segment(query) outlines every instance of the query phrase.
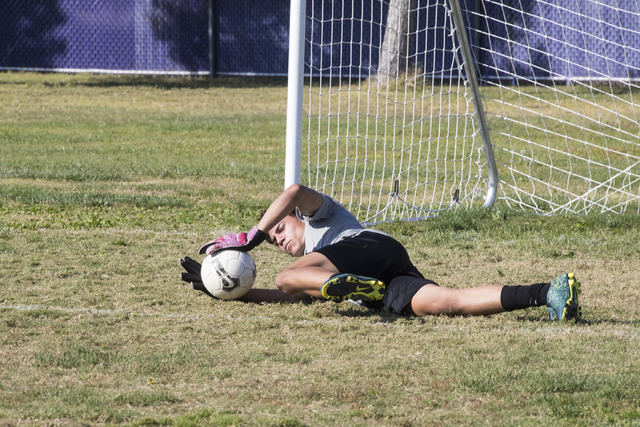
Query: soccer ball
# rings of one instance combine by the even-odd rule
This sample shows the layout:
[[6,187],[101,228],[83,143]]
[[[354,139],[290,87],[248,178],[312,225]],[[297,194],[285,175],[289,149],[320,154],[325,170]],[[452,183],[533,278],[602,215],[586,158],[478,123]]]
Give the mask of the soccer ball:
[[256,267],[253,259],[249,253],[233,250],[225,250],[207,256],[203,261],[201,269],[201,278],[206,289],[214,296],[220,299],[227,300],[231,300],[239,298],[246,294],[252,288],[256,275]]

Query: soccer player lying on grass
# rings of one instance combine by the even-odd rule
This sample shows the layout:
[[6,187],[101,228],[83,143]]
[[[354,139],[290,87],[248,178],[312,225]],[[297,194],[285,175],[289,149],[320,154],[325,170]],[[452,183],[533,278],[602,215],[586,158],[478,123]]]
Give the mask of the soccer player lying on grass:
[[[200,250],[200,254],[208,254],[227,249],[249,251],[266,240],[292,256],[299,258],[278,275],[275,284],[278,290],[251,289],[241,300],[254,302],[293,301],[315,298],[320,298],[338,302],[349,300],[365,307],[408,315],[486,315],[535,306],[547,306],[550,320],[570,320],[579,318],[578,292],[579,284],[572,273],[562,275],[547,283],[519,286],[487,285],[463,289],[441,287],[424,277],[412,263],[405,248],[397,241],[383,232],[363,228],[354,216],[331,197],[300,185],[292,185],[275,199],[254,228],[247,233],[229,234],[205,244]],[[182,273],[182,280],[191,283],[192,287],[207,293],[200,279],[200,264],[188,257],[180,261],[188,273]]]

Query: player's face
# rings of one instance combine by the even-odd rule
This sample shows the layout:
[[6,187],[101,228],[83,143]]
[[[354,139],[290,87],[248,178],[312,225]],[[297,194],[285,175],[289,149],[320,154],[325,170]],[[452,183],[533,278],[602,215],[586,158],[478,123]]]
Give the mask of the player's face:
[[284,252],[296,257],[304,256],[305,243],[304,234],[304,223],[294,216],[288,215],[268,232],[270,238],[274,245]]

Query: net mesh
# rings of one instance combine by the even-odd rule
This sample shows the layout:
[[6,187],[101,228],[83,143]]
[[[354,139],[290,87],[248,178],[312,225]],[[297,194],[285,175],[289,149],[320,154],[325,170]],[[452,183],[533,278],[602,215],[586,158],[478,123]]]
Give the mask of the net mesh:
[[[307,11],[307,69],[304,170],[306,183],[337,198],[365,222],[429,216],[454,206],[474,207],[484,202],[487,189],[487,164],[477,128],[477,114],[470,93],[448,0],[330,1],[316,0]],[[500,181],[497,203],[534,210],[541,213],[606,211],[611,212],[639,212],[640,180],[640,126],[638,120],[638,80],[640,76],[640,7],[637,1],[595,0],[545,1],[485,0],[460,2],[467,35],[474,60]]]
[[640,8],[636,1],[595,0],[579,1],[509,1],[487,0],[474,12],[476,51],[481,60],[484,100],[490,119],[496,159],[500,168],[501,200],[511,206],[524,206],[540,212],[561,212],[586,213],[592,210],[621,213],[627,211],[638,212],[638,198],[640,193],[640,126],[638,121],[640,61]]
[[378,222],[398,218],[426,218],[454,205],[469,206],[482,203],[486,187],[485,163],[475,124],[473,107],[463,72],[448,6],[445,1],[404,2],[405,8],[383,2],[339,2],[317,1],[307,13],[312,30],[308,34],[307,65],[310,76],[304,101],[305,111],[306,147],[303,176],[307,184],[340,200],[363,222]]

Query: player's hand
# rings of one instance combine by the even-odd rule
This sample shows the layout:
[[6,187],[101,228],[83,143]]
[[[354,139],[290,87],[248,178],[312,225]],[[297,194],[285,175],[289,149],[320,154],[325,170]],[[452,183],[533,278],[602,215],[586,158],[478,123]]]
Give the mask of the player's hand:
[[182,280],[190,284],[193,289],[203,292],[213,298],[218,299],[208,292],[202,281],[200,272],[201,268],[201,264],[194,260],[188,257],[186,257],[180,260],[180,264],[186,271],[186,273],[181,273],[181,280]]
[[268,234],[260,230],[255,225],[248,233],[228,234],[222,237],[213,240],[202,246],[199,251],[199,254],[205,254],[209,255],[215,252],[225,249],[234,249],[240,251],[244,251],[248,252],[263,242]]

